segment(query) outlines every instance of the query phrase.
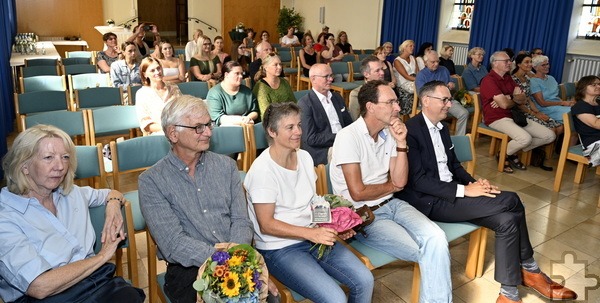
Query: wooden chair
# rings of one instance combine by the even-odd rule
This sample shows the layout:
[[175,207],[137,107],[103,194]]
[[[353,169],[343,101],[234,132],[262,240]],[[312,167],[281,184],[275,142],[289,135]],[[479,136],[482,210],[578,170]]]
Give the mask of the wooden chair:
[[61,65],[63,66],[74,65],[83,64],[92,65],[92,61],[91,58],[79,57],[68,57],[70,58],[65,58],[61,59]]
[[[574,183],[579,184],[583,182],[589,163],[589,159],[583,156],[583,149],[581,143],[573,146],[569,146],[570,138],[574,135],[576,135],[573,123],[573,119],[570,112],[563,114],[564,128],[564,135],[555,178],[553,189],[555,192],[559,192],[562,184],[562,180],[566,163],[566,160],[576,161],[577,167],[574,179]],[[600,176],[600,165],[596,170],[596,174]],[[600,200],[598,205],[600,208]]]
[[96,52],[94,51],[65,51],[65,58],[86,58],[90,60],[90,64],[95,65],[96,63]]
[[38,124],[46,124],[55,126],[66,132],[70,136],[71,136],[76,144],[85,145],[90,145],[90,137],[89,128],[84,113],[80,111],[71,111],[61,110],[55,111],[45,112],[27,116],[21,119],[20,129],[26,129]]
[[26,67],[35,66],[58,66],[58,59],[46,59],[41,58],[37,59],[24,59],[24,64]]
[[21,77],[19,79],[19,92],[24,93],[39,91],[51,91],[55,90],[59,91],[63,91],[67,90],[66,82],[64,75],[60,76],[37,76],[25,78]]
[[[61,66],[62,74],[66,76],[70,75],[74,75],[90,73],[97,73],[97,67],[96,65],[86,64],[73,64],[69,65],[63,65]],[[74,59],[86,59],[84,58],[71,58]]]
[[296,99],[297,100],[301,100],[299,99],[307,95],[310,91],[311,90],[298,90],[293,92]]
[[60,70],[58,66],[46,66],[42,65],[40,66],[33,66],[25,67],[27,66],[20,67],[20,73],[24,79],[25,78],[26,78],[38,76],[59,76],[60,74]]
[[304,83],[306,83],[306,90],[310,90],[312,85],[309,77],[304,76],[303,73],[303,69],[301,65],[300,57],[298,55],[296,60],[297,64],[296,86],[296,90],[304,90]]
[[148,274],[149,278],[148,282],[149,286],[149,303],[156,303],[160,302],[165,303],[171,303],[164,293],[165,273],[158,274],[157,266],[158,264],[158,257],[157,255],[158,247],[151,234],[149,230],[146,228],[147,249],[148,257]]
[[352,90],[361,85],[362,84],[353,83],[353,77],[352,64],[349,62],[332,62],[328,65],[330,65],[333,74],[348,74],[348,82],[333,82],[331,85],[331,89],[339,93],[344,98],[346,107],[350,106],[349,105],[349,95]]
[[247,172],[257,156],[257,150],[262,150],[268,148],[268,143],[265,131],[263,127],[262,122],[255,124],[245,124],[244,127],[246,133],[245,137],[247,141],[246,145],[248,146],[244,157],[242,166],[242,170]]
[[75,97],[74,107],[73,108],[74,110],[96,108],[120,105],[124,105],[123,92],[123,87],[91,87],[93,88],[81,89],[76,89],[74,93]]
[[561,95],[561,100],[568,100],[574,98],[577,82],[564,82],[566,83],[562,83],[559,85],[560,97]]
[[246,153],[249,146],[249,142],[246,137],[246,132],[243,126],[223,126],[219,127],[215,127],[212,131],[212,135],[210,141],[209,150],[216,153],[226,155],[235,154],[239,154],[240,161],[238,163],[238,169],[244,170],[244,161],[247,157]]
[[127,99],[123,102],[127,105],[135,105],[136,103],[136,95],[138,90],[144,86],[137,85],[135,86],[127,86]]
[[206,99],[209,89],[209,85],[207,82],[197,81],[192,81],[190,82],[185,82],[179,83],[177,84],[181,92],[186,95],[191,95],[202,99]]
[[111,87],[110,77],[108,73],[104,74],[92,73],[83,73],[85,74],[68,75],[68,86],[71,93],[70,97],[73,104],[75,104],[75,100],[74,91],[77,90],[90,88],[101,87]]
[[97,138],[102,136],[107,138],[101,141],[107,143],[114,138],[124,136],[131,138],[136,136],[139,125],[135,106],[111,106],[100,108],[83,110],[87,118],[90,131],[90,144],[95,145],[99,141]]
[[483,115],[481,107],[482,106],[479,94],[473,94],[474,112],[473,122],[471,130],[475,140],[480,134],[486,135],[491,137],[492,139],[489,150],[489,155],[493,156],[497,149],[497,141],[500,141],[499,157],[497,169],[499,172],[503,172],[506,156],[507,146],[509,138],[508,135],[489,127],[482,122]]
[[14,102],[17,120],[18,131],[24,130],[25,118],[29,115],[55,111],[65,111],[69,109],[68,97],[66,91],[34,91],[36,92],[22,93],[23,94],[14,93]]

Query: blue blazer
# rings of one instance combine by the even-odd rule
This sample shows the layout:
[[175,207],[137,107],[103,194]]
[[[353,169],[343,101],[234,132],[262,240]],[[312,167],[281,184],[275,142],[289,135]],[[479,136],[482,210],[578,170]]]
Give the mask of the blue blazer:
[[[301,148],[307,151],[312,156],[315,166],[319,164],[327,164],[327,159],[328,149],[333,145],[335,138],[335,134],[333,134],[327,115],[315,92],[312,89],[308,94],[301,98],[298,103],[302,111],[301,115],[302,131],[302,143]],[[345,127],[353,122],[351,117],[345,105],[344,99],[338,94],[334,92],[332,94],[332,103],[337,113],[341,126]]]
[[455,202],[457,187],[458,184],[466,185],[476,181],[462,166],[456,157],[447,124],[446,123],[440,133],[446,154],[448,158],[447,166],[453,175],[453,182],[441,182],[437,164],[434,147],[426,124],[422,113],[420,113],[407,121],[406,124],[408,132],[407,141],[409,148],[408,158],[409,164],[409,173],[408,182],[405,188],[401,191],[395,194],[395,196],[409,203],[429,217],[433,204],[445,201],[451,203]]

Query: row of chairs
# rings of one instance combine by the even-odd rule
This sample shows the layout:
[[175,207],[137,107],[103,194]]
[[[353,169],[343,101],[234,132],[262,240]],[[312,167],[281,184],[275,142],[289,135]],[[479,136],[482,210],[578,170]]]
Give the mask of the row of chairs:
[[65,52],[68,57],[61,59],[25,59],[24,64],[25,65],[20,68],[19,75],[25,78],[34,76],[49,75],[72,75],[86,73],[97,73],[97,68],[95,62],[95,52],[87,51],[79,51],[77,52]]

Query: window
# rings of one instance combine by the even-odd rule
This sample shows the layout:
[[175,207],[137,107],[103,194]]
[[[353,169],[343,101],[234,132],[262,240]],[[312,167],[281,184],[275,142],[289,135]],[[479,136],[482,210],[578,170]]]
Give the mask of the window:
[[457,0],[454,4],[453,11],[450,24],[451,24],[452,29],[469,31],[472,21],[472,15],[474,7],[475,0]]
[[583,8],[579,27],[578,36],[581,37],[585,37],[585,39],[589,39],[600,40],[600,0],[584,0]]

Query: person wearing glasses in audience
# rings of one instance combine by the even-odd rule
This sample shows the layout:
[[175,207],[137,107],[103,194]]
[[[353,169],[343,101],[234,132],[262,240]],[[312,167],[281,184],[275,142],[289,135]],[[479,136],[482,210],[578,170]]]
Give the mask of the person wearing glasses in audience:
[[197,45],[196,54],[191,58],[189,74],[192,81],[199,81],[216,83],[217,79],[219,79],[221,75],[221,69],[222,65],[219,57],[215,55],[211,52],[212,46],[211,39],[206,36],[200,36],[197,41]]
[[572,117],[575,130],[579,135],[581,139],[582,146],[584,149],[583,155],[590,157],[590,164],[595,167],[600,165],[600,106],[599,102],[600,92],[600,77],[591,75],[581,78],[577,83],[575,97],[577,101],[571,110]]
[[174,55],[174,50],[172,46],[169,42],[164,41],[159,44],[159,52],[157,57],[160,61],[163,68],[163,81],[174,84],[179,83],[185,81],[185,65],[183,61],[178,57]]
[[243,71],[244,78],[249,77],[249,68],[252,62],[251,60],[250,53],[246,45],[239,41],[233,41],[231,49],[231,60],[239,63]]
[[[450,90],[455,90],[455,83],[451,81],[451,77],[447,68],[439,65],[440,61],[437,51],[432,50],[425,54],[425,63],[426,67],[417,74],[415,84],[416,89],[419,90],[423,87],[425,83],[435,80],[444,82]],[[464,135],[466,132],[467,123],[469,116],[469,112],[463,107],[459,101],[455,100],[451,100],[452,105],[447,108],[450,114],[457,119],[457,122],[455,131],[455,135]]]
[[408,131],[407,141],[409,149],[408,158],[409,178],[407,186],[395,196],[408,202],[432,220],[443,222],[468,222],[489,228],[496,232],[495,249],[495,280],[502,284],[497,303],[521,302],[517,287],[522,284],[533,288],[545,297],[556,300],[569,300],[577,297],[574,292],[549,279],[540,269],[533,256],[534,251],[529,239],[524,206],[517,193],[502,190],[485,179],[475,179],[463,168],[457,158],[447,125],[442,122],[447,116],[452,96],[445,82],[433,81],[424,85],[419,91],[422,108],[421,113],[408,120],[406,124]]
[[172,101],[182,95],[179,87],[175,84],[167,84],[164,80],[163,69],[160,61],[151,57],[147,57],[142,62],[140,68],[143,87],[138,90],[136,94],[136,111],[141,130],[146,134],[152,135],[162,134],[161,118],[160,120],[162,110],[165,104]]
[[258,101],[261,115],[261,120],[264,115],[265,110],[270,104],[278,102],[286,102],[290,101],[297,102],[290,85],[285,78],[279,76],[283,70],[280,59],[275,53],[270,53],[263,58],[260,70],[255,77],[256,84],[253,88],[253,93]]
[[134,86],[141,85],[141,81],[139,69],[141,60],[137,60],[136,46],[131,42],[126,42],[122,44],[121,50],[122,50],[121,59],[111,64],[110,77],[114,87],[122,87],[125,91],[128,86]]
[[232,125],[253,124],[260,121],[259,116],[259,109],[257,101],[249,88],[242,84],[243,74],[242,68],[238,62],[234,61],[228,61],[223,68],[223,80],[210,89],[207,96],[207,103],[211,119],[215,122],[217,126],[226,125]]
[[549,74],[550,68],[549,58],[544,55],[539,55],[532,58],[532,63],[535,70],[535,75],[531,77],[530,81],[531,85],[531,95],[539,110],[560,123],[563,123],[563,114],[569,112],[575,103],[575,100],[561,100],[559,96],[559,84],[553,76]]
[[139,195],[141,210],[151,235],[156,240],[158,257],[167,262],[164,291],[171,302],[196,302],[196,292],[192,286],[197,276],[199,266],[216,251],[215,243],[228,242],[251,244],[253,235],[252,224],[248,216],[244,194],[237,166],[234,159],[208,151],[213,125],[204,100],[188,95],[183,95],[166,104],[161,114],[162,128],[166,137],[171,145],[171,150],[166,156],[139,176]]
[[448,244],[444,231],[406,201],[394,198],[393,193],[403,190],[408,180],[408,153],[406,125],[397,117],[400,110],[399,102],[393,89],[385,81],[375,80],[363,84],[358,96],[361,117],[337,133],[334,143],[331,162],[329,167],[334,194],[341,195],[353,203],[356,209],[365,205],[370,208],[375,216],[374,222],[364,228],[365,234],[359,233],[355,235],[356,240],[400,259],[419,263],[421,280],[419,302],[452,302],[452,293]]
[[97,58],[96,63],[97,61],[98,70],[102,73],[109,73],[111,64],[119,59],[119,55],[121,54],[121,50],[119,48],[117,40],[117,36],[112,32],[108,32],[103,35],[103,40],[106,45],[106,50],[97,52]]
[[463,72],[462,77],[465,83],[466,89],[470,91],[479,92],[481,80],[488,74],[488,70],[482,63],[484,59],[485,52],[483,48],[479,47],[475,47],[470,49],[468,53],[468,58],[470,58],[470,61]]
[[327,64],[314,64],[310,69],[309,77],[312,85],[312,90],[298,101],[301,110],[302,124],[302,148],[308,152],[313,159],[314,165],[323,164],[327,164],[331,155],[330,151],[337,133],[343,128],[352,123],[352,119],[346,107],[343,97],[336,92],[331,92],[331,84],[333,81],[332,69]]
[[529,151],[537,147],[551,143],[556,139],[555,133],[550,129],[530,119],[526,119],[526,126],[520,126],[515,123],[511,109],[512,107],[522,105],[527,101],[527,97],[510,75],[511,66],[512,62],[508,54],[503,51],[496,51],[490,58],[492,69],[487,76],[482,79],[480,93],[483,115],[483,122],[488,126],[508,135],[510,139],[506,152],[507,156],[504,166],[504,173],[513,173],[515,169],[526,170],[526,166],[519,160],[517,153],[520,151]]
[[[313,226],[311,218],[312,201],[316,196],[316,175],[312,159],[308,152],[300,149],[302,132],[300,108],[293,102],[271,104],[267,109],[263,122],[269,146],[253,163],[244,180],[244,186],[247,192],[247,201],[250,217],[254,225],[256,249],[263,255],[270,273],[285,285],[313,302],[326,303],[340,303],[345,302],[366,303],[371,302],[374,284],[373,275],[357,257],[342,243],[337,243],[337,235],[342,239],[347,239],[356,233],[352,230],[340,233],[330,228]],[[315,249],[315,243],[331,247],[327,253],[319,257],[319,249]],[[349,288],[349,299],[338,282]]]

